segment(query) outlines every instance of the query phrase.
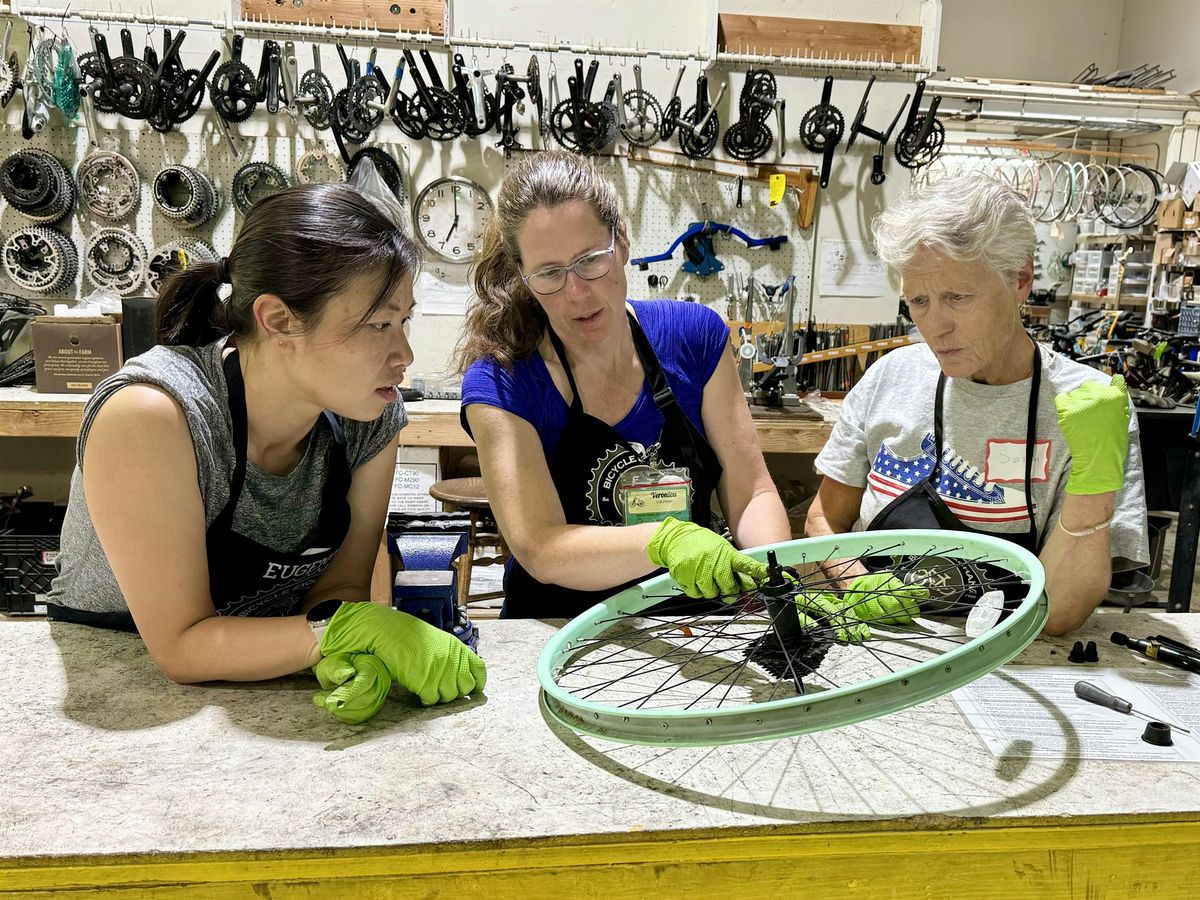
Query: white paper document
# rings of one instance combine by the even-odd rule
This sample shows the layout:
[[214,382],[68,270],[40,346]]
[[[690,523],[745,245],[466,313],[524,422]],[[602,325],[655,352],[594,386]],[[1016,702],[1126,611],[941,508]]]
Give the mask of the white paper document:
[[[1182,671],[1123,670],[1083,667],[1069,671],[1060,667],[1007,666],[952,693],[954,702],[995,757],[1200,762],[1200,678]],[[1135,711],[1172,726],[1173,746],[1164,747],[1150,744],[1141,739],[1147,719],[1102,707],[1075,697],[1074,686],[1080,680],[1089,681],[1112,695],[1131,702]],[[1193,730],[1190,735],[1179,730],[1177,725]]]
[[829,240],[821,240],[819,262],[820,284],[820,294],[825,296],[874,297],[884,296],[888,289],[886,266],[878,258],[867,244],[860,242]]
[[419,513],[440,511],[440,503],[430,495],[429,490],[437,479],[437,463],[397,463],[395,468],[388,508],[389,513]]
[[464,315],[472,291],[467,284],[437,277],[434,273],[427,270],[421,272],[414,287],[414,296],[418,311],[425,315]]

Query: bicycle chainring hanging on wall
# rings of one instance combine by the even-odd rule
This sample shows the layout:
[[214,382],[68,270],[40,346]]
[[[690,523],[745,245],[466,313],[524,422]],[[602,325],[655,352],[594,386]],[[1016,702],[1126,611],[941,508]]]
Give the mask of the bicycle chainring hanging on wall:
[[227,122],[242,122],[250,117],[258,105],[258,83],[255,74],[242,60],[244,36],[235,34],[232,40],[232,58],[216,67],[209,88],[211,101],[218,114]]
[[110,221],[123,219],[131,215],[138,206],[140,195],[140,180],[137,170],[127,158],[115,152],[100,150],[95,150],[86,155],[77,168],[76,175],[80,201],[96,217]]
[[12,153],[0,163],[0,192],[12,207],[26,217],[39,224],[50,224],[65,218],[74,208],[76,197],[76,186],[72,176],[59,160],[44,150],[33,148],[22,148]]
[[656,98],[643,89],[640,64],[633,67],[635,80],[635,88],[625,92],[621,100],[623,117],[621,133],[632,146],[650,147],[658,140],[664,117],[662,106]]
[[707,89],[707,76],[703,74],[697,78],[696,103],[683,114],[677,122],[680,149],[689,157],[695,159],[709,156],[716,145],[720,134],[720,123],[717,108],[727,88],[727,82],[723,82],[715,101],[710,100]]
[[170,275],[187,267],[193,260],[212,261],[217,260],[217,255],[211,246],[203,241],[176,241],[154,248],[151,252],[147,261],[146,274],[146,286],[150,293],[157,296],[166,280]]
[[314,147],[305,151],[296,162],[294,173],[298,184],[336,183],[346,181],[346,168],[339,157],[331,153],[325,147]]
[[407,207],[408,197],[401,168],[394,158],[380,147],[368,147],[358,150],[351,159],[348,168],[347,180],[353,179],[356,170],[363,160],[370,160],[376,171],[399,202]]
[[833,80],[832,76],[825,76],[820,103],[807,111],[801,121],[799,132],[802,143],[809,152],[821,154],[823,158],[820,176],[820,185],[823,189],[828,187],[834,151],[844,135],[845,125],[844,117],[839,109],[831,103]]
[[238,169],[234,176],[230,191],[232,200],[236,208],[243,216],[247,214],[254,204],[265,197],[283,190],[289,186],[289,179],[282,169],[269,162],[250,162]]
[[217,187],[209,176],[195,168],[182,165],[171,165],[158,172],[153,185],[153,194],[155,202],[164,215],[178,223],[181,227],[196,228],[206,224],[214,217],[220,204],[220,195]]
[[[765,120],[777,109],[782,120],[783,101],[777,97],[777,84],[772,72],[765,69],[749,70],[739,98],[740,119],[726,130],[723,140],[723,147],[727,155],[744,162],[750,162],[760,158],[770,150],[773,142],[773,135]],[[784,136],[781,130],[781,145]]]
[[88,279],[97,287],[120,296],[128,296],[140,288],[146,278],[147,254],[144,244],[136,235],[119,228],[102,228],[88,240],[84,254],[84,272]]
[[896,138],[893,153],[899,165],[911,170],[929,165],[940,156],[945,142],[945,126],[935,117],[942,98],[939,94],[932,98],[929,109],[924,113],[918,112],[927,82],[923,80],[917,83],[906,122]]
[[32,293],[61,293],[70,289],[78,272],[78,255],[74,243],[64,234],[43,225],[19,229],[11,234],[0,249],[4,271],[18,288]]

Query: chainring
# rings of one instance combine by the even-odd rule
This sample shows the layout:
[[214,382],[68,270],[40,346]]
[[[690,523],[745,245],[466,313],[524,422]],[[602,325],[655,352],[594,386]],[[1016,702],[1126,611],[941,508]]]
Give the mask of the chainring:
[[770,150],[773,144],[773,134],[769,126],[753,119],[742,119],[730,126],[724,134],[723,145],[726,154],[732,158],[747,162],[760,158]]
[[114,110],[127,118],[142,120],[148,119],[157,105],[158,91],[153,72],[146,63],[139,59],[128,57],[119,57],[112,60],[112,68],[114,76]]
[[139,202],[140,180],[137,170],[127,158],[112,151],[93,151],[82,160],[77,168],[76,177],[81,200],[90,212],[99,218],[114,221],[127,217],[135,210]]
[[252,162],[243,166],[235,173],[230,191],[233,204],[244,217],[256,203],[266,197],[283,190],[289,186],[289,181],[282,169],[268,162]]
[[40,226],[32,226],[13,232],[0,249],[4,271],[16,286],[27,291],[38,293],[54,293],[66,290],[73,284],[78,270],[78,256],[73,242],[58,231]]
[[427,88],[434,108],[430,109],[418,92],[410,96],[408,114],[411,120],[420,121],[424,136],[439,141],[454,140],[463,134],[466,128],[466,118],[463,110],[456,97],[445,89],[432,86]]
[[680,97],[675,96],[668,103],[665,109],[660,129],[660,138],[665,141],[670,139],[674,134],[677,128],[682,109],[682,102]]
[[318,130],[325,130],[331,127],[332,122],[331,118],[334,98],[334,90],[330,81],[323,72],[313,69],[304,73],[298,87],[298,95],[305,98],[306,102],[302,107],[304,116],[311,126]]
[[[324,148],[323,147],[306,150],[297,161],[295,168],[296,181],[301,184],[338,183],[346,180],[346,170],[339,158]],[[358,153],[367,152],[361,149]]]
[[333,125],[345,141],[355,144],[362,144],[370,137],[369,132],[362,131],[357,126],[349,88],[338,90],[334,97],[332,117]]
[[378,147],[367,147],[357,151],[351,159],[348,168],[348,176],[352,178],[359,164],[364,160],[370,160],[380,176],[396,198],[403,204],[407,204],[407,195],[401,170],[397,162],[389,153]]
[[153,295],[158,295],[167,277],[185,268],[187,261],[192,258],[205,261],[215,261],[216,252],[208,245],[201,241],[175,241],[158,247],[152,250],[147,260],[146,271],[146,287]]
[[[387,95],[380,81],[373,76],[359,78],[350,90],[348,102],[350,115],[355,132],[365,132],[368,136],[382,123],[384,116],[383,106],[387,100]],[[368,104],[378,105],[379,109],[373,109]]]
[[[689,127],[679,127],[679,146],[686,155],[694,159],[708,156],[716,146],[720,132],[720,126],[718,113],[713,111],[704,127],[698,135]],[[702,116],[698,114],[697,107],[692,105],[682,118],[681,123],[696,123]]]
[[243,63],[230,60],[217,67],[212,76],[209,88],[212,105],[226,122],[243,122],[252,115],[258,104],[257,93],[257,80],[250,68]]
[[835,146],[841,141],[845,128],[844,118],[840,110],[829,104],[818,104],[807,111],[801,121],[799,128],[799,136],[806,149],[814,153],[824,153],[827,147],[831,145]]
[[121,296],[127,296],[139,288],[145,282],[147,259],[146,247],[137,236],[121,229],[103,228],[90,238],[85,248],[84,259],[85,274],[96,286]]
[[895,142],[894,151],[895,158],[900,165],[911,170],[929,165],[940,156],[945,142],[945,128],[941,121],[935,118],[924,142],[915,146],[910,146],[910,141],[917,136],[923,127],[925,117],[919,116],[910,127],[900,133]]
[[16,74],[13,69],[9,64],[7,60],[0,59],[0,107],[6,107],[14,95],[17,82]]
[[633,89],[625,92],[622,99],[622,106],[624,114],[624,123],[621,127],[621,133],[632,146],[649,147],[657,141],[663,122],[663,110],[657,99],[644,90]]

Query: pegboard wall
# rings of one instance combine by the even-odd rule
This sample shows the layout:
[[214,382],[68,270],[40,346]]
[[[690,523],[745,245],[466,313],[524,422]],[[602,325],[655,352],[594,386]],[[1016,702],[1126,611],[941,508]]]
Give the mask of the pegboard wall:
[[[727,318],[740,317],[742,311],[727,308],[726,300],[735,272],[745,281],[752,275],[758,283],[777,285],[793,274],[797,318],[804,312],[810,297],[814,240],[812,227],[801,232],[796,226],[797,198],[790,190],[776,207],[769,206],[767,183],[746,178],[742,183],[742,207],[737,206],[738,177],[662,166],[620,158],[601,158],[598,168],[613,186],[630,227],[632,259],[663,253],[691,223],[709,221],[731,224],[754,239],[781,236],[788,238],[775,252],[764,246],[751,248],[738,238],[723,233],[713,237],[716,256],[725,266],[723,271],[704,277],[683,271],[684,250],[678,246],[671,260],[651,263],[645,273],[630,265],[627,275],[630,297],[639,299],[662,298],[691,298],[712,306]],[[756,318],[772,318],[782,314],[781,304],[773,308],[756,303]],[[650,288],[649,275],[668,279]]]
[[[683,248],[669,261],[651,264],[645,273],[632,266],[627,273],[630,297],[692,297],[731,317],[741,314],[725,305],[733,275],[775,285],[795,275],[794,313],[799,320],[813,302],[816,321],[861,322],[889,321],[895,314],[895,297],[869,301],[822,297],[812,278],[816,244],[821,237],[862,240],[872,215],[909,184],[908,174],[888,158],[889,182],[881,189],[868,184],[872,146],[859,143],[849,153],[840,148],[829,190],[819,193],[817,226],[801,231],[795,224],[797,197],[789,190],[778,207],[768,206],[766,182],[744,179],[741,208],[737,206],[738,176],[663,166],[619,157],[602,157],[596,162],[612,183],[631,226],[634,257],[662,253],[690,223],[708,218],[735,226],[754,238],[785,234],[789,240],[777,251],[749,247],[723,234],[713,241],[724,271],[705,278],[682,272]],[[141,202],[127,223],[97,221],[81,206],[56,228],[69,233],[80,252],[97,229],[117,225],[134,231],[149,250],[171,241],[196,238],[227,254],[241,217],[228,200],[233,174],[248,161],[272,161],[294,178],[294,165],[307,148],[319,145],[336,154],[332,138],[283,113],[270,117],[261,108],[248,121],[231,127],[242,153],[234,157],[218,127],[207,97],[198,115],[167,136],[140,123],[100,113],[100,148],[121,152],[141,173]],[[367,144],[387,150],[402,165],[409,199],[432,180],[452,173],[468,176],[494,194],[511,162],[496,145],[496,134],[450,142],[411,141],[387,120]],[[222,193],[222,206],[213,221],[198,229],[187,229],[163,215],[150,198],[153,177],[167,164],[192,165],[214,176]],[[89,149],[86,128],[66,125],[56,109],[46,130],[27,143],[20,136],[22,98],[18,95],[5,111],[0,154],[22,147],[41,147],[56,156],[73,172]],[[785,153],[780,159],[774,146],[762,162],[814,166],[820,159],[803,149],[796,131],[802,113],[820,99],[821,76],[778,72],[779,93],[788,103]],[[461,320],[455,315],[424,313],[419,303],[413,331],[426,371],[437,371],[454,345]],[[737,100],[748,66],[719,64],[708,67],[711,97],[725,80],[729,86],[718,108],[722,130],[738,118]],[[644,87],[665,104],[682,63],[668,60],[641,60]],[[190,28],[183,52],[184,65],[197,68],[210,51],[228,39],[228,33],[199,26]],[[524,72],[529,53],[469,48],[462,51],[469,64],[486,71],[507,62]],[[889,116],[912,84],[879,82],[872,93],[871,123]],[[833,99],[850,118],[869,72],[838,74]],[[575,57],[561,53],[539,53],[546,95],[554,97],[548,78],[555,73],[561,98]],[[466,287],[467,267],[429,260],[425,272],[461,293]],[[633,86],[631,59],[602,58],[596,91],[600,92],[613,72],[623,72],[626,90]],[[318,43],[322,66],[337,89],[343,86],[342,68],[332,40]],[[518,114],[521,144],[541,149],[531,103]],[[5,204],[0,211],[0,239],[31,223]],[[688,62],[679,92],[686,108],[694,101],[699,64]],[[94,289],[81,273],[70,293],[37,296],[49,301],[84,297]],[[256,70],[264,35],[249,33],[242,58]],[[394,42],[378,47],[379,64],[390,74],[401,54]],[[345,39],[347,53],[364,62],[373,48],[366,39]],[[301,71],[309,67],[314,41],[306,36],[295,41]],[[77,51],[88,49],[87,29],[79,23],[67,24]],[[138,26],[135,40],[162,43],[162,29]],[[451,52],[436,45],[429,48],[442,73],[448,72]],[[757,318],[778,318],[782,310],[758,305],[754,311]],[[117,24],[103,27],[115,47]],[[654,274],[665,280],[652,289],[647,276]],[[675,150],[676,140],[658,146]]]

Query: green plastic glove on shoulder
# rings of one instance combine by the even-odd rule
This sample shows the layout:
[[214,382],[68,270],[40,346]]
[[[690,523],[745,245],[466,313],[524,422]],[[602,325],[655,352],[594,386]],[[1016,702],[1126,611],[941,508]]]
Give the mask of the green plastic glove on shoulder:
[[714,532],[693,523],[668,517],[660,523],[647,545],[647,553],[651,562],[667,569],[674,580],[689,597],[711,599],[753,589],[767,576],[767,565],[736,550],[730,542]]
[[313,696],[314,705],[329,712],[334,717],[347,724],[360,724],[375,716],[383,707],[392,684],[392,677],[383,662],[373,655],[364,653],[336,653],[323,658],[312,668],[323,690]]
[[919,603],[929,599],[929,591],[921,586],[907,584],[896,576],[884,571],[860,576],[854,579],[840,600],[856,618],[864,622],[897,625],[910,623],[920,612]]
[[486,684],[486,667],[484,661],[453,635],[412,616],[383,605],[367,602],[344,603],[332,617],[321,641],[321,653],[326,656],[341,653],[368,653],[377,656],[397,683],[416,694],[423,705],[430,705],[481,692]]
[[1073,390],[1054,397],[1059,427],[1063,434],[1071,454],[1071,468],[1066,487],[1067,494],[1090,495],[1116,491],[1123,487],[1125,464],[1128,451],[1129,401],[1125,381],[1121,375],[1115,375],[1109,385],[1094,381],[1088,382]]

